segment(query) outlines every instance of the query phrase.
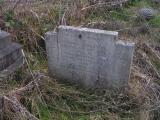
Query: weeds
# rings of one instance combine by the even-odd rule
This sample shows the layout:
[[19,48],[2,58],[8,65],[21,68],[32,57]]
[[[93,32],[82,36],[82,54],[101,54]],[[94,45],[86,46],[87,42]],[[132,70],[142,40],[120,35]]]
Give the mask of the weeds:
[[149,21],[149,24],[154,27],[160,28],[160,15],[158,16],[157,16]]
[[[129,39],[130,37],[136,41],[145,41],[149,39],[152,42],[159,39],[159,33],[155,34],[155,30],[151,28],[159,29],[160,25],[160,19],[159,15],[149,21],[140,21],[137,18],[137,10],[142,7],[152,7],[152,4],[150,0],[132,0],[130,4],[126,8],[118,9],[109,9],[105,6],[98,8],[93,8],[89,10],[82,11],[82,9],[89,5],[89,1],[70,1],[55,1],[55,3],[49,3],[33,5],[26,5],[27,7],[22,6],[18,6],[14,9],[7,10],[2,16],[4,22],[4,26],[1,26],[3,29],[9,31],[14,39],[24,45],[24,47],[27,52],[27,59],[29,62],[29,67],[33,72],[47,72],[47,62],[45,53],[44,40],[43,36],[45,32],[52,30],[56,30],[56,26],[60,24],[79,26],[86,24],[92,24],[94,29],[96,27],[91,23],[100,23],[96,26],[102,26],[101,29],[111,30],[115,30],[117,31],[122,30],[131,29],[135,27],[139,27],[145,23],[149,25],[149,29],[151,32],[151,34],[143,34],[138,31],[134,37],[133,37],[125,31],[120,37]],[[103,119],[113,120],[111,119],[118,120],[122,119],[131,120],[138,120],[142,110],[150,111],[151,106],[154,108],[155,103],[150,104],[148,101],[154,102],[158,102],[159,92],[158,93],[159,88],[153,86],[152,82],[148,82],[150,79],[153,80],[154,78],[148,78],[148,66],[142,61],[142,57],[136,57],[137,61],[134,63],[133,68],[141,75],[133,79],[134,82],[138,81],[136,84],[132,83],[134,87],[130,89],[134,91],[131,95],[127,90],[127,94],[123,92],[106,90],[102,91],[99,91],[96,93],[92,91],[85,91],[73,86],[69,86],[58,83],[54,80],[50,78],[44,79],[40,88],[42,93],[40,95],[35,89],[32,94],[23,98],[21,101],[28,109],[29,111],[42,120],[105,120]],[[23,76],[21,72],[17,72],[17,76],[6,82],[7,86],[11,87],[10,89],[23,85],[16,80],[20,79],[24,79],[23,84],[33,79],[32,77],[26,78],[26,76]],[[159,64],[150,58],[153,63],[155,67],[159,72],[160,69]],[[159,116],[159,111],[153,110],[156,114],[155,119]],[[120,24],[117,23],[124,23],[125,25],[121,27],[116,27]],[[144,79],[140,73],[144,73],[146,75]],[[28,69],[24,68],[27,74]],[[39,99],[43,96],[44,100]],[[115,28],[111,25],[114,24]],[[147,101],[146,105],[143,104]]]

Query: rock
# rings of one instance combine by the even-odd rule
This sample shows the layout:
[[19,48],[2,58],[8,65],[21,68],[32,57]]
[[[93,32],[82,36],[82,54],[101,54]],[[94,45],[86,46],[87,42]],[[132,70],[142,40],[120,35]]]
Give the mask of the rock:
[[138,33],[149,33],[149,29],[150,29],[149,25],[143,24],[145,25],[141,25],[138,29]]
[[155,15],[155,11],[153,9],[149,8],[143,8],[139,10],[139,13],[140,17],[146,20],[148,20],[152,19]]

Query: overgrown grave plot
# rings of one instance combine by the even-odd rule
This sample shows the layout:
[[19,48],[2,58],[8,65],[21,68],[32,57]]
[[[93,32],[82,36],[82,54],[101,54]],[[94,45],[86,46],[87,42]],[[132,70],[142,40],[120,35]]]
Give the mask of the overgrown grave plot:
[[[89,91],[81,90],[75,86],[65,85],[58,83],[54,80],[48,77],[48,75],[43,73],[38,73],[34,74],[34,80],[32,76],[28,78],[30,82],[24,84],[16,87],[16,89],[9,91],[4,94],[6,101],[5,117],[15,119],[20,119],[31,116],[36,119],[57,119],[61,120],[62,119],[78,119],[76,120],[83,119],[91,120],[94,119],[126,119],[139,119],[140,117],[145,119],[146,115],[148,115],[148,111],[152,111],[149,113],[152,113],[150,117],[158,115],[158,114],[154,112],[158,109],[157,104],[158,106],[159,87],[158,83],[152,81],[156,80],[158,76],[155,70],[150,65],[147,59],[142,57],[143,53],[147,51],[143,48],[145,48],[146,44],[143,44],[138,47],[137,52],[141,52],[139,58],[137,53],[135,57],[135,61],[133,67],[131,83],[130,85],[131,87],[130,91],[124,93],[124,91],[120,92],[119,90],[113,91],[109,90],[105,90],[93,92]],[[153,51],[147,48],[149,52],[145,53],[147,54]],[[17,111],[17,107],[21,113]],[[143,117],[142,113],[145,113]],[[36,88],[38,84],[38,89]],[[147,68],[143,67],[146,66]],[[33,117],[36,116],[37,118]]]
[[[10,91],[4,95],[5,105],[5,115],[7,118],[18,119],[23,119],[29,117],[35,119],[37,118],[33,117],[35,116],[36,116],[41,119],[76,119],[94,119],[113,118],[118,119],[122,117],[123,118],[131,118],[135,119],[137,117],[134,112],[135,112],[139,109],[137,103],[132,100],[131,101],[130,103],[130,99],[127,94],[117,92],[117,91],[111,92],[113,91],[108,91],[104,90],[103,92],[92,93],[92,92],[80,90],[75,87],[71,86],[61,85],[60,84],[55,82],[45,75],[45,74],[42,73],[35,75],[34,80],[25,86],[25,85],[26,84],[22,85],[26,87],[20,87],[20,86],[16,89]],[[22,105],[23,103],[28,109],[27,111]],[[132,112],[127,112],[130,108]],[[29,77],[30,80],[33,77]],[[38,90],[37,87],[37,83],[38,85]],[[133,106],[133,108],[129,107]],[[28,112],[30,111],[32,114]],[[33,113],[34,115],[34,116],[32,116]],[[23,113],[25,114],[20,114]]]
[[[85,92],[82,90],[78,90],[72,87],[62,85],[58,84],[52,80],[50,81],[48,77],[44,75],[42,79],[37,81],[36,81],[30,83],[24,87],[19,88],[9,92],[9,93],[4,96],[5,108],[5,117],[11,118],[14,119],[26,119],[24,118],[37,119],[29,113],[29,111],[36,116],[41,119],[61,119],[80,119],[85,118],[83,119],[102,118],[113,118],[117,119],[122,117],[123,118],[132,118],[136,117],[132,111],[132,113],[128,112],[128,111],[132,105],[136,110],[136,102],[129,103],[127,104],[129,105],[124,105],[124,102],[126,102],[130,99],[125,95],[121,94],[118,93],[114,95],[113,94],[106,91],[105,91],[100,94],[94,94],[90,92]],[[35,88],[34,90],[35,84],[34,82],[38,84],[41,91],[41,97],[39,96],[40,94]],[[21,103],[22,103],[28,108],[27,112],[26,110],[22,105]],[[110,94],[111,96],[106,95],[104,94]],[[48,82],[44,81],[45,78]],[[29,93],[29,96],[27,96],[27,93]],[[20,102],[16,101],[19,100]],[[39,94],[36,93],[38,92]]]
[[[40,7],[36,7],[36,9],[31,9],[35,12],[30,12],[28,11],[32,8],[28,8],[26,11],[23,11],[24,15],[20,14],[17,18],[24,18],[20,20],[22,21],[26,21],[25,25],[27,24],[29,27],[23,27],[25,28],[20,30],[24,31],[20,34],[24,38],[20,40],[25,46],[27,42],[29,42],[31,46],[32,44],[37,42],[37,35],[39,40],[41,33],[43,33],[47,30],[53,30],[55,26],[59,23],[61,17],[58,16],[63,16],[64,14],[63,9],[61,14],[59,14],[59,7],[52,10],[49,9],[48,12],[47,12],[43,9],[39,6]],[[150,107],[147,109],[146,108],[150,103],[146,104],[145,110],[152,111],[156,111],[158,116],[158,99],[159,94],[155,94],[154,90],[155,91],[158,91],[157,87],[152,86],[150,86],[152,82],[145,82],[148,81],[153,81],[158,78],[151,76],[156,76],[156,73],[153,72],[153,74],[148,71],[148,68],[153,68],[149,65],[146,66],[145,57],[143,60],[141,55],[138,58],[138,53],[136,59],[142,60],[137,62],[133,65],[133,69],[135,69],[136,73],[135,78],[134,80],[138,82],[135,86],[132,82],[134,92],[130,92],[133,94],[144,93],[147,87],[152,89],[147,91],[152,91],[152,93],[148,92],[148,94],[140,94],[139,96],[145,97],[148,95],[150,95],[150,101],[154,101]],[[58,103],[60,100],[59,99],[54,102],[54,96],[53,99],[52,99],[55,106],[57,105],[60,108],[65,106],[65,110],[53,110],[48,110],[52,112],[53,119],[75,119],[73,118],[80,119],[95,119],[112,118],[119,119],[116,114],[115,112],[108,115],[104,114],[101,115],[101,112],[93,113],[93,115],[86,115],[77,113],[78,115],[73,116],[67,106],[70,103],[71,103],[69,99],[66,105],[66,100],[69,96],[74,97],[72,96],[74,95],[70,93],[76,92],[75,91],[79,93],[79,90],[75,89],[73,91],[72,87],[68,87],[64,85],[60,86],[62,87],[57,87],[56,91],[51,90],[51,93],[53,93],[60,97],[60,99],[63,98],[62,102]],[[66,21],[68,21],[67,24],[74,25],[76,26],[91,23],[91,25],[93,25],[93,29],[95,26],[92,24],[99,22],[102,28],[100,29],[106,29],[107,31],[107,27],[104,28],[103,26],[107,26],[106,21],[108,22],[107,15],[104,15],[105,13],[109,15],[109,19],[111,15],[107,13],[109,12],[100,11],[99,13],[94,13],[96,12],[92,11],[88,13],[94,17],[87,17],[88,19],[87,20],[83,18],[80,23],[77,19],[67,19],[67,17],[65,17]],[[138,41],[145,41],[149,39],[150,42],[153,42],[153,40],[158,40],[159,38],[159,32],[154,32],[154,31],[151,27],[150,31],[154,33],[152,34],[133,34],[134,31],[130,32],[135,36],[133,36],[130,34],[124,34],[120,37],[129,38],[134,38]],[[121,19],[125,19],[123,17],[127,15],[135,16],[137,15],[136,10],[136,9],[140,8],[135,5],[139,5],[142,7],[150,6],[150,4],[146,5],[146,1],[150,1],[148,0],[142,0],[141,3],[143,4],[139,4],[139,0],[136,4],[134,2],[133,7],[134,8],[130,7],[125,10],[129,11],[129,14],[125,12],[120,13]],[[48,112],[45,112],[49,109],[41,105],[40,110],[41,108],[41,119],[45,119],[46,118],[48,119],[51,118],[46,116],[50,116]],[[19,31],[20,31],[17,27],[13,26],[9,27],[6,29],[13,32],[15,39],[18,35],[19,37]],[[115,21],[120,21],[120,25],[123,21],[125,25],[119,29],[129,28],[132,28],[132,25],[128,22],[120,20],[116,18],[114,18]],[[36,12],[39,17],[39,20],[45,24],[40,25],[34,23],[38,23],[37,21]],[[37,64],[36,70],[42,70],[42,68],[39,68],[39,63],[43,64],[43,61],[34,63]],[[41,11],[45,11],[44,13],[47,13],[47,15],[42,17],[40,15]],[[31,100],[30,98],[31,103],[33,102],[32,106],[37,106],[32,98]],[[28,108],[29,111],[31,105],[24,102],[24,103],[29,109]],[[36,117],[37,113],[37,112],[33,110],[32,112]],[[93,107],[97,105],[93,105],[93,99],[90,100]],[[63,91],[61,95],[59,89],[62,89]],[[133,118],[134,120],[134,117],[129,116],[131,117],[127,117],[128,119]],[[111,19],[109,25],[111,24],[113,19]],[[51,95],[47,93],[49,99]],[[117,16],[117,10],[114,16]],[[118,29],[120,28],[116,28],[113,30],[120,30]],[[154,21],[154,25],[155,24],[159,23]],[[32,39],[28,36],[30,36],[33,35]],[[156,17],[156,21],[160,21]],[[114,29],[111,25],[110,29]],[[140,109],[144,110],[144,106]],[[130,112],[134,114],[134,110]],[[132,20],[132,17],[129,17],[130,20]],[[89,97],[90,94],[85,95]],[[25,98],[28,100],[30,97]],[[23,9],[19,9],[20,12]],[[31,30],[27,28],[32,28],[32,30]],[[141,84],[145,86],[143,88]],[[141,97],[136,97],[137,99]],[[73,97],[73,102],[75,100]],[[158,47],[158,44],[155,45]],[[82,92],[84,94],[85,92],[86,91]],[[152,96],[151,95],[155,95],[154,97]],[[60,103],[59,104],[59,106],[56,104]],[[93,13],[93,15],[91,14],[89,13]],[[22,42],[23,40],[26,42]],[[153,69],[150,71],[154,71]],[[156,99],[157,101],[156,103],[155,101]],[[140,103],[144,103],[143,101]],[[84,102],[82,102],[83,106]],[[76,105],[73,106],[77,106],[77,102]],[[149,109],[151,107],[153,109]],[[51,84],[48,85],[52,86]],[[51,100],[47,101],[49,101],[48,104]],[[45,6],[44,3],[43,6]],[[35,96],[35,94],[32,95]],[[130,13],[131,10],[131,15]],[[34,13],[36,14],[31,14]],[[147,73],[147,78],[146,76]],[[65,97],[63,96],[66,95]]]

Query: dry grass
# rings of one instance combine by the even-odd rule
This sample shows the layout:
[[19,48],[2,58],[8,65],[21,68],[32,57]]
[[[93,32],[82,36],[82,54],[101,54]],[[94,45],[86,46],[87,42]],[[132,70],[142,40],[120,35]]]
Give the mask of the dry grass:
[[[130,89],[125,91],[116,90],[116,91],[105,90],[93,92],[82,90],[74,86],[69,86],[58,83],[54,80],[46,76],[40,87],[41,94],[37,93],[37,89],[31,94],[23,98],[22,102],[28,109],[33,114],[43,120],[101,120],[105,119],[112,120],[117,120],[121,119],[130,120],[145,120],[149,118],[158,119],[159,113],[159,107],[160,103],[159,99],[160,89],[157,74],[153,68],[155,68],[159,73],[159,65],[154,64],[154,61],[150,55],[145,51],[141,45],[141,42],[146,42],[150,41],[153,45],[159,43],[159,27],[157,28],[150,26],[148,31],[142,31],[143,23],[149,24],[149,21],[138,21],[137,16],[136,9],[145,5],[150,5],[145,0],[141,1],[139,5],[130,5],[119,10],[111,9],[106,6],[93,7],[89,1],[85,0],[54,0],[56,1],[42,3],[36,2],[33,4],[28,3],[6,4],[0,7],[2,8],[0,18],[1,22],[0,26],[5,30],[11,33],[15,41],[17,41],[24,45],[24,47],[27,52],[28,65],[26,69],[27,75],[22,76],[22,73],[18,73],[20,77],[24,82],[18,82],[16,77],[13,83],[13,77],[10,81],[6,82],[6,87],[2,86],[2,90],[8,89],[4,94],[8,91],[16,87],[24,86],[29,81],[34,79],[31,77],[24,79],[31,72],[47,72],[47,63],[45,59],[44,40],[43,36],[45,32],[52,30],[56,30],[56,27],[61,24],[66,25],[81,26],[102,29],[120,31],[120,39],[130,40],[136,42],[137,46],[134,58],[134,62],[132,68],[132,76],[129,82]],[[152,63],[152,66],[148,63]]]

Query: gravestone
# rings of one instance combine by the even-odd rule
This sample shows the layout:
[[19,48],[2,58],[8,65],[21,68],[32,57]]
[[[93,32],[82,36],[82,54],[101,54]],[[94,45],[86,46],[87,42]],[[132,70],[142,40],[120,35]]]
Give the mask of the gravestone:
[[9,75],[13,72],[17,70],[17,68],[21,67],[22,66],[24,62],[23,63],[22,47],[22,46],[16,43],[12,42],[11,43],[11,38],[10,34],[4,31],[0,30],[0,78],[2,78],[3,80],[3,78],[8,76]]
[[84,86],[86,88],[119,88],[127,86],[128,80],[130,75],[130,71],[132,62],[134,48],[134,44],[132,43],[125,42],[118,40],[118,33],[109,31],[99,30],[95,29],[81,28],[66,26],[60,26],[56,32],[46,32],[46,44],[48,59],[48,63],[49,71],[51,75],[55,75],[59,80],[64,80],[68,82],[73,83]]

